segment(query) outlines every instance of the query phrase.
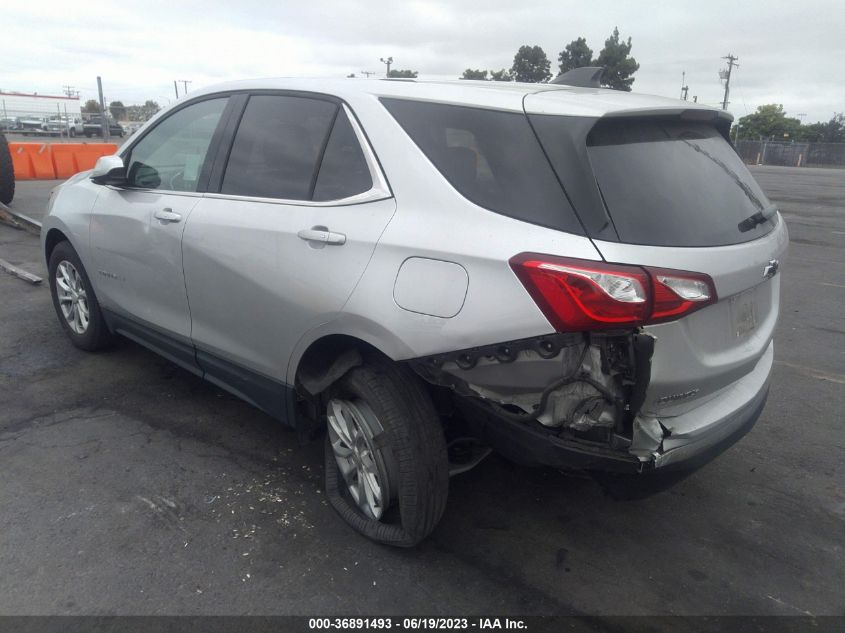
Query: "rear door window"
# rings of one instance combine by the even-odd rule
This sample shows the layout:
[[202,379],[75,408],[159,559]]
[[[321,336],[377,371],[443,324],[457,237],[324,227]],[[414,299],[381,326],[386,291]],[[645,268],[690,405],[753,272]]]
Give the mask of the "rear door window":
[[766,212],[770,203],[735,151],[714,127],[705,123],[687,122],[675,119],[611,119],[599,120],[587,137],[587,151],[602,197],[622,242],[648,245],[697,247],[735,244],[753,240],[769,232],[777,216],[750,229],[741,230],[740,223],[756,213]]
[[327,100],[277,95],[257,95],[250,98],[236,133],[221,187],[221,193],[235,195],[293,200],[311,200],[321,156],[328,140],[338,109],[336,104]]
[[382,102],[389,112],[449,183],[463,196],[477,205],[509,217],[568,232],[583,234],[583,230],[569,203],[524,114],[510,112],[399,99],[383,98]]

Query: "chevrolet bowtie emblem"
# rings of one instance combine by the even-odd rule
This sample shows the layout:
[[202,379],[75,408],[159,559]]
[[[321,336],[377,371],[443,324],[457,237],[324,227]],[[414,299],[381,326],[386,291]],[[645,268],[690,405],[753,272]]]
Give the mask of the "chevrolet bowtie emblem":
[[779,260],[773,259],[768,262],[763,271],[763,278],[768,279],[772,278],[778,272],[779,268]]

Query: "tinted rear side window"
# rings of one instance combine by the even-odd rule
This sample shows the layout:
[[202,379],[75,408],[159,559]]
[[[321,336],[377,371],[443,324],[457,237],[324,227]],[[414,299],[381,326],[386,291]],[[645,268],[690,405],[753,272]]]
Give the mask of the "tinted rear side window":
[[715,128],[707,124],[686,122],[674,119],[607,119],[598,121],[587,137],[588,156],[603,198],[621,240],[630,243],[664,246],[711,246],[735,244],[755,239],[772,230],[774,219],[742,232],[738,225],[746,218],[767,208],[770,203],[734,150]]
[[325,100],[285,96],[260,95],[250,97],[234,139],[220,193],[227,194],[295,200],[310,200],[319,159],[338,109],[335,104]]
[[524,114],[467,107],[383,98],[382,103],[428,158],[456,190],[475,204],[504,215],[536,224],[583,235],[583,230],[568,201]]
[[359,142],[345,111],[340,109],[326,147],[313,195],[313,199],[317,201],[339,200],[365,192],[372,188],[372,178]]

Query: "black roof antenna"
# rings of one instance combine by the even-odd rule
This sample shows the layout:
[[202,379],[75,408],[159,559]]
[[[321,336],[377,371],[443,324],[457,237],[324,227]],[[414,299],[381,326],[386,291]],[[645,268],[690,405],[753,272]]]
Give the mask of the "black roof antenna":
[[604,67],[579,67],[568,71],[558,76],[549,82],[551,84],[570,85],[569,86],[589,88],[601,88],[600,80],[604,71]]

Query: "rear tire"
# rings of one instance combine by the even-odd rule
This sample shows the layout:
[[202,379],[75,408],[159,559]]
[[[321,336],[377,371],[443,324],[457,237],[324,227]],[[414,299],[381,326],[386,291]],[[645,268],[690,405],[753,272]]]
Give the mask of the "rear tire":
[[62,327],[75,346],[86,351],[96,351],[108,347],[113,341],[113,336],[108,329],[92,286],[80,258],[69,242],[63,241],[56,245],[51,254],[48,267],[50,288],[53,304]]
[[0,133],[0,203],[9,204],[14,197],[15,189],[15,180],[12,159],[5,134]]
[[[428,536],[438,523],[444,511],[448,494],[449,466],[443,431],[434,407],[419,378],[408,369],[385,358],[372,356],[362,365],[351,370],[326,393],[328,428],[325,452],[325,483],[329,501],[342,518],[361,534],[377,542],[402,547],[412,547]],[[357,441],[363,452],[347,451],[350,437],[343,438],[337,431],[337,420],[332,420],[333,415],[345,415],[360,432]],[[373,513],[372,504],[362,503],[362,481],[353,461],[378,484],[369,486],[369,491],[377,490],[381,498],[380,508]],[[347,458],[338,456],[353,452],[357,453]],[[347,412],[338,414],[339,407]]]

